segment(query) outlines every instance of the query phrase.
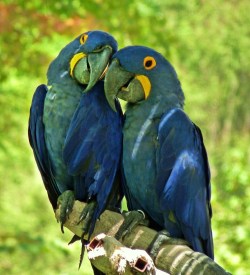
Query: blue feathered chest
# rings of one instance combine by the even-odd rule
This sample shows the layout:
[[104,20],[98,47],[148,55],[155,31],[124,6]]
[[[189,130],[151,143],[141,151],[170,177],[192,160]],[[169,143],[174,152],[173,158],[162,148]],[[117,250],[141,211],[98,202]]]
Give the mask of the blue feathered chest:
[[50,89],[46,96],[44,108],[44,115],[43,120],[45,127],[45,138],[46,144],[53,167],[56,179],[58,183],[61,192],[62,192],[69,188],[72,183],[67,172],[62,156],[63,149],[66,136],[72,117],[79,103],[82,94],[81,89],[74,85],[74,87],[65,85],[54,84]]
[[158,105],[154,105],[145,117],[145,113],[140,110],[137,110],[141,108],[130,108],[126,113],[126,119],[124,127],[123,156],[123,164],[126,181],[127,186],[131,194],[136,201],[136,205],[143,205],[143,210],[150,213],[154,212],[154,217],[158,220],[162,219],[161,215],[159,212],[159,207],[155,187],[157,168],[157,160],[158,138],[157,136],[159,123],[160,119],[155,117],[157,111]]

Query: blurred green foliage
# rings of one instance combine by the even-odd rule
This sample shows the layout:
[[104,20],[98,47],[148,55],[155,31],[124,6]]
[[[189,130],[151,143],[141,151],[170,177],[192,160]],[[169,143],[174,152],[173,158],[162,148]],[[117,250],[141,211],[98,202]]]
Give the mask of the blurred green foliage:
[[[161,52],[175,66],[186,95],[186,110],[192,119],[202,129],[212,169],[212,183],[213,223],[216,261],[230,272],[237,274],[249,274],[250,242],[250,137],[250,118],[248,82],[250,78],[250,19],[249,14],[250,2],[246,0],[235,1],[161,0],[85,1],[29,0],[3,0],[0,5],[0,59],[1,63],[0,78],[0,204],[0,271],[6,274],[79,274],[77,269],[80,245],[66,246],[72,234],[62,235],[56,222],[29,146],[27,136],[27,127],[29,108],[33,93],[37,85],[46,82],[46,71],[49,64],[63,46],[79,34],[90,29],[102,29],[108,31],[116,37],[120,47],[133,44],[140,44],[152,47]],[[84,267],[80,273],[91,274],[90,267]]]

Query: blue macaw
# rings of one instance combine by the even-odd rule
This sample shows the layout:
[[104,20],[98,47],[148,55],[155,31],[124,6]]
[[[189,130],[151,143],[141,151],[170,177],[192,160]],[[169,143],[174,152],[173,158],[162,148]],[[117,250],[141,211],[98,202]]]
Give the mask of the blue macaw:
[[90,31],[79,36],[64,48],[50,65],[47,74],[49,86],[43,85],[38,86],[33,97],[30,113],[28,134],[31,146],[52,206],[55,210],[59,199],[62,203],[60,220],[62,229],[68,215],[71,210],[75,199],[88,203],[79,219],[85,219],[87,224],[83,231],[91,235],[96,221],[107,206],[112,207],[119,207],[121,196],[119,184],[119,167],[122,142],[122,122],[120,106],[117,101],[118,114],[111,109],[105,97],[103,80],[110,58],[117,50],[117,43],[111,35],[101,31]]
[[146,213],[155,224],[157,229],[166,229],[172,237],[186,239],[194,250],[205,254],[214,259],[213,242],[211,226],[211,219],[212,213],[210,201],[211,194],[210,185],[210,170],[206,151],[200,129],[190,120],[183,110],[184,102],[184,95],[175,71],[169,62],[160,54],[152,49],[141,46],[131,46],[122,49],[113,56],[111,64],[105,78],[105,93],[111,107],[115,109],[114,101],[117,97],[128,102],[125,115],[126,116],[123,131],[123,166],[126,183],[124,188],[129,210],[135,210],[140,209]]

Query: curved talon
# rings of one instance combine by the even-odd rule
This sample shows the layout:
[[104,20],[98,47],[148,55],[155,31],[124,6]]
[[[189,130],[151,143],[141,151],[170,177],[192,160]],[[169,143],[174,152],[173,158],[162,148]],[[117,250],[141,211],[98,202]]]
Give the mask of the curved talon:
[[97,204],[97,202],[93,200],[89,202],[85,205],[85,206],[80,215],[79,218],[78,224],[81,224],[79,223],[83,222],[82,231],[83,236],[88,233],[91,227],[93,222],[92,220]]
[[145,213],[141,210],[139,209],[140,210],[136,210],[143,215],[143,219],[146,219]]
[[92,202],[88,202],[81,213],[79,217],[79,223],[85,219],[87,219],[91,216],[92,216],[96,207],[97,203],[96,201],[90,201]]
[[175,245],[188,245],[188,242],[185,240],[183,239],[173,238],[172,239],[170,234],[166,229],[159,231],[151,242],[149,246],[146,250],[154,261],[157,256],[161,246],[165,243],[167,243]]
[[165,241],[169,240],[170,234],[165,230],[164,230],[157,232],[157,233],[154,238],[151,242],[149,246],[146,251],[147,251],[150,256],[151,256],[153,260],[155,259],[160,249],[160,247]]
[[142,210],[136,210],[132,211],[129,211],[124,214],[124,220],[122,224],[119,229],[115,235],[115,237],[117,240],[122,239],[133,230],[136,226],[140,224],[147,225],[148,223],[148,221],[145,214]]
[[61,194],[58,199],[57,202],[58,208],[61,204],[60,216],[59,220],[61,225],[61,232],[64,233],[64,225],[67,219],[68,219],[73,207],[74,201],[75,201],[74,192],[70,190],[67,190]]

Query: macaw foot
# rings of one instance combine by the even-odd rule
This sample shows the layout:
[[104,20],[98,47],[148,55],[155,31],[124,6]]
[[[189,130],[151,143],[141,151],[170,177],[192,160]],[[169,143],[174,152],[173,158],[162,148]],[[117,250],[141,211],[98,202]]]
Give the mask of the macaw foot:
[[97,204],[98,203],[94,200],[92,200],[86,204],[79,218],[79,223],[83,221],[84,221],[83,226],[83,234],[85,234],[89,231],[92,219],[92,217],[96,208]]
[[70,190],[67,190],[60,195],[57,201],[57,206],[61,205],[60,215],[59,220],[61,225],[61,229],[62,233],[64,233],[64,229],[63,227],[71,212],[75,201],[74,192]]
[[173,245],[187,245],[187,243],[186,241],[181,239],[173,238],[169,235],[171,234],[165,230],[164,230],[157,232],[156,236],[150,244],[147,250],[146,250],[153,260],[156,258],[159,252],[161,246],[166,243]]
[[135,211],[130,211],[122,213],[123,217],[124,215],[124,220],[122,224],[119,229],[115,235],[115,237],[117,240],[122,239],[128,234],[138,225],[143,225],[147,226],[149,222],[145,215],[143,211],[139,210],[133,210]]

